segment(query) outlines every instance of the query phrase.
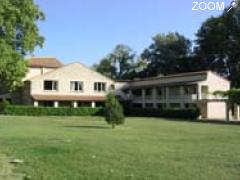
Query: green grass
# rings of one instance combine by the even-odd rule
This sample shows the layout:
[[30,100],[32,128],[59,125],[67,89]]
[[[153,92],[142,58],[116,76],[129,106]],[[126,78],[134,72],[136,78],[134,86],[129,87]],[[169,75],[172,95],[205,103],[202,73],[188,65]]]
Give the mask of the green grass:
[[9,158],[16,158],[25,160],[24,164],[17,166],[15,172],[26,174],[35,180],[100,180],[124,180],[135,179],[140,180],[161,179],[166,180],[170,179],[195,180],[240,180],[240,126],[234,125],[227,125],[186,122],[169,121],[160,119],[148,118],[128,118],[125,125],[112,130],[101,118],[97,117],[16,117],[0,116],[0,154],[3,154]]

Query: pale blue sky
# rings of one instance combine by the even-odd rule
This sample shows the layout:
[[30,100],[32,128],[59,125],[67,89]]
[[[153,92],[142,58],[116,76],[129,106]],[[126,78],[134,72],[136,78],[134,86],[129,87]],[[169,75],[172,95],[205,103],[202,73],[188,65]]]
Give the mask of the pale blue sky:
[[[36,0],[46,15],[46,21],[39,24],[41,33],[46,39],[43,49],[36,49],[35,56],[54,56],[61,60],[65,63],[69,63],[75,61],[79,61],[89,66],[98,61],[111,51],[115,45],[121,43],[128,44],[134,50],[139,53],[151,43],[151,38],[158,33],[178,32],[193,40],[195,34],[203,21],[210,16],[219,14],[222,11],[192,11],[193,4],[192,2],[196,0]],[[220,2],[225,2],[226,5],[230,3],[230,0],[220,0]],[[211,1],[206,0],[205,2]]]

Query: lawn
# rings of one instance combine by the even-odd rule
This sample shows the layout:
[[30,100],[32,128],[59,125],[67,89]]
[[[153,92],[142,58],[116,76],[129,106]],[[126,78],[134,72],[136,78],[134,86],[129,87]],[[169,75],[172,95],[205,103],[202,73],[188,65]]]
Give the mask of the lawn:
[[27,174],[31,179],[38,180],[122,180],[132,179],[141,180],[170,180],[174,179],[183,180],[240,180],[240,126],[236,125],[227,125],[173,121],[161,119],[147,118],[128,118],[125,125],[112,130],[100,117],[20,117],[0,116],[0,179],[8,180],[4,175],[3,166],[9,171],[14,168],[7,163],[7,159],[15,158],[24,160],[23,164],[17,165],[14,169],[15,173]]

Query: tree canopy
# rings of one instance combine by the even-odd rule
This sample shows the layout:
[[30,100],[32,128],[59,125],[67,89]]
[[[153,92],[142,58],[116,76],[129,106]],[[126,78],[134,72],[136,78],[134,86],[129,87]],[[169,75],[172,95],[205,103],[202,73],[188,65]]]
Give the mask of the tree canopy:
[[240,11],[239,7],[235,9],[233,9],[230,12],[224,11],[223,14],[217,17],[211,17],[204,22],[199,30],[197,34],[197,41],[196,39],[197,46],[195,50],[197,56],[200,61],[199,65],[204,69],[212,70],[224,76],[231,80],[233,87],[240,87],[240,50]]
[[186,38],[178,33],[170,33],[166,35],[164,34],[158,34],[154,37],[153,38],[153,42],[148,48],[144,50],[141,56],[149,62],[148,66],[145,70],[147,76],[156,76],[160,74],[164,74],[163,75],[175,73],[182,72],[186,66],[186,64],[189,59],[185,57],[187,57],[190,55],[191,51],[191,41]]
[[134,68],[134,61],[135,55],[132,50],[129,46],[122,44],[120,44],[116,46],[113,51],[106,56],[106,57],[101,60],[99,64],[95,64],[94,67],[97,71],[111,78],[118,80],[126,79],[130,76],[128,76]]
[[22,78],[24,77],[27,70],[26,63],[23,59],[27,55],[33,52],[34,48],[37,46],[42,46],[43,44],[44,38],[39,35],[39,30],[37,24],[38,21],[44,20],[44,15],[40,8],[35,4],[33,0],[20,0],[22,1],[14,0],[1,0],[0,7],[0,77],[1,83],[0,87],[1,91],[11,91],[22,85]]

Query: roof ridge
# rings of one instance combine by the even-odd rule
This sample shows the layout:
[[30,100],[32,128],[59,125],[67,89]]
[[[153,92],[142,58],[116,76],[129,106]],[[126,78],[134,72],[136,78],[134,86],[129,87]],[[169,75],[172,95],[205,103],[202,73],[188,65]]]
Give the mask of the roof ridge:
[[47,58],[39,57],[33,57],[29,59],[28,62],[28,66],[30,67],[43,68],[41,67],[52,68],[57,68],[63,66],[63,63],[61,61],[54,57],[45,57]]

